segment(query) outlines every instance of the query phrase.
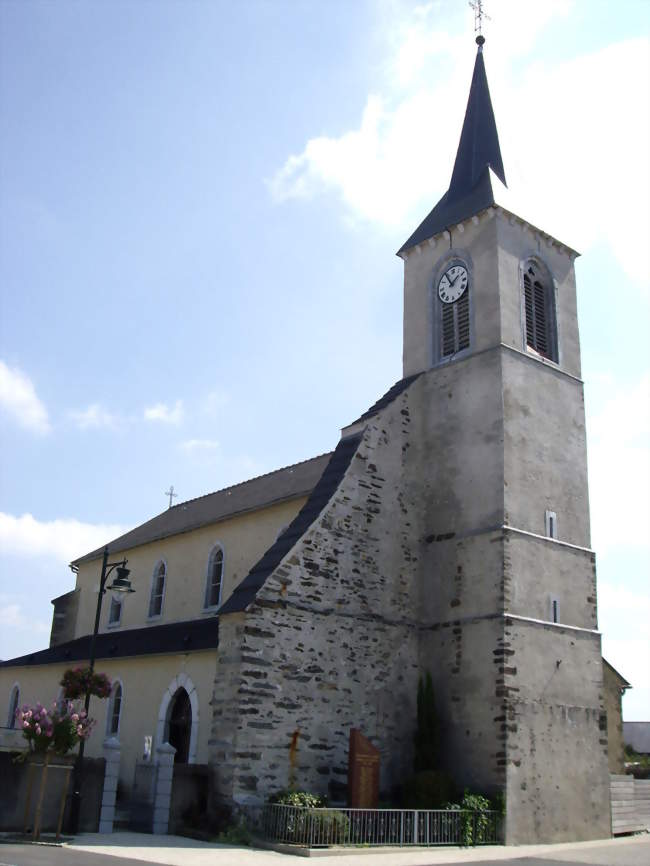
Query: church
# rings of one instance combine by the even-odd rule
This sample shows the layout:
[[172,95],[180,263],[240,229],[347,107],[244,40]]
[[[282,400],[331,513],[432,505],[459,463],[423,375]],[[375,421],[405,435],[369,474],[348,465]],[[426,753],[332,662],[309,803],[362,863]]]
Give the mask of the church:
[[[605,838],[610,835],[608,756],[594,554],[590,546],[585,426],[574,266],[576,251],[502,205],[506,180],[479,37],[467,108],[448,190],[398,252],[404,264],[403,375],[375,404],[343,429],[334,451],[173,507],[107,545],[111,561],[127,559],[134,593],[105,595],[96,647],[97,667],[114,681],[111,700],[90,705],[98,722],[85,754],[99,756],[105,736],[117,737],[121,745],[120,777],[128,788],[137,762],[165,741],[176,747],[176,761],[208,765],[215,802],[228,807],[258,803],[286,786],[324,794],[346,787],[349,729],[359,728],[381,751],[381,792],[389,792],[412,772],[418,678],[430,672],[434,684],[446,768],[460,788],[505,796],[508,844]],[[0,664],[0,711],[10,727],[16,705],[55,699],[62,671],[89,659],[103,553],[103,548],[75,559],[76,587],[55,600],[50,648]]]

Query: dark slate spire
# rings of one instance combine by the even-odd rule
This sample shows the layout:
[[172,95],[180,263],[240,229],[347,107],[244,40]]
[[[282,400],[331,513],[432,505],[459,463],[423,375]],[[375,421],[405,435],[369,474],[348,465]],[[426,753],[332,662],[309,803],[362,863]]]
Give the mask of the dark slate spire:
[[490,97],[482,51],[484,40],[483,36],[477,36],[478,48],[467,107],[452,176],[449,188],[431,212],[401,248],[399,253],[423,241],[495,203],[488,168],[492,169],[502,182],[506,184],[496,125]]

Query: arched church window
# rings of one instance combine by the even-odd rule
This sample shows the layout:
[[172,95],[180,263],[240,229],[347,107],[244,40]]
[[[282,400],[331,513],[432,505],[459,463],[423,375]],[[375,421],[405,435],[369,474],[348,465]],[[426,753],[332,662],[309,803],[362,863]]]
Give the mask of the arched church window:
[[7,721],[7,727],[11,729],[15,728],[16,720],[16,713],[19,707],[20,695],[20,688],[18,684],[14,684],[10,694],[9,707]]
[[117,680],[113,686],[108,709],[107,724],[107,735],[117,735],[119,731],[123,699],[123,691],[122,684]]
[[220,599],[223,575],[224,555],[222,547],[218,545],[213,548],[208,561],[208,569],[204,607],[207,609],[217,607],[219,603]]
[[152,579],[151,591],[148,616],[151,618],[160,616],[162,611],[166,579],[166,565],[164,561],[160,561],[155,566]]
[[546,358],[557,362],[555,310],[552,281],[550,277],[536,260],[530,259],[524,263],[523,276],[523,285],[526,341],[526,346]]
[[120,625],[122,613],[122,600],[115,595],[111,599],[109,611],[108,622],[108,627],[116,627]]

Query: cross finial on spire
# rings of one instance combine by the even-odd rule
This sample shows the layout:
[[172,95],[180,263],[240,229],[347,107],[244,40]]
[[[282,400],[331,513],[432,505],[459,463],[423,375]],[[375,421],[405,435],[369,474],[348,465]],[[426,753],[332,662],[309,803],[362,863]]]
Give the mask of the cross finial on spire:
[[476,42],[479,46],[479,50],[481,52],[485,39],[482,33],[482,26],[483,20],[492,20],[485,12],[483,8],[483,0],[470,0],[469,4],[474,12],[474,29],[477,34],[476,38]]
[[165,494],[163,495],[169,496],[169,508],[171,509],[173,503],[172,502],[173,498],[179,497],[178,496],[178,494],[174,492],[174,487],[175,486],[171,485],[169,490],[165,492]]

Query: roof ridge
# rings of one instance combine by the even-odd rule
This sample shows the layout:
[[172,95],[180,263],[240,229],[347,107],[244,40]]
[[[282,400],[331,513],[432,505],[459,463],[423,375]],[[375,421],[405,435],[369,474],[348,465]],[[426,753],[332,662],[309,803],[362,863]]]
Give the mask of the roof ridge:
[[[254,498],[253,508],[261,507],[261,502],[271,503],[276,497],[263,496],[261,501],[255,491],[266,487],[286,489],[280,500],[303,495],[311,490],[313,485],[307,483],[321,464],[326,464],[333,452],[325,452],[316,456],[284,466],[234,484],[179,503],[156,514],[109,541],[109,552],[126,549],[123,545],[132,546],[132,542],[137,546],[190,530],[214,521],[214,514],[209,521],[196,512],[202,510],[212,511],[213,505],[208,500],[214,500],[216,511],[223,510],[226,502],[235,504],[227,507],[221,519],[228,514],[232,515],[242,510],[250,510],[251,504],[247,499]],[[100,557],[103,549],[98,548],[72,560],[73,565]]]
[[294,468],[319,459],[333,453],[331,450],[297,462],[293,464],[289,464],[270,471],[247,479],[238,483],[221,488],[199,496],[188,499],[173,505],[171,509],[165,509],[157,515],[149,519],[154,519],[162,514],[208,497],[241,487],[251,482],[256,481],[274,474]]

